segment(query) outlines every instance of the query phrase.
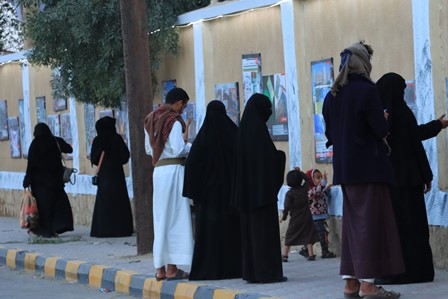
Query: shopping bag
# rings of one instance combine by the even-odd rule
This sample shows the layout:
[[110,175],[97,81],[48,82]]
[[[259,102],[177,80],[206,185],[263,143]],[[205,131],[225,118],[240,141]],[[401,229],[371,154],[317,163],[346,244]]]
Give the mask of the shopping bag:
[[33,196],[29,189],[25,189],[22,196],[22,203],[20,217],[20,224],[21,228],[33,229],[37,228],[39,223],[39,219],[36,199]]

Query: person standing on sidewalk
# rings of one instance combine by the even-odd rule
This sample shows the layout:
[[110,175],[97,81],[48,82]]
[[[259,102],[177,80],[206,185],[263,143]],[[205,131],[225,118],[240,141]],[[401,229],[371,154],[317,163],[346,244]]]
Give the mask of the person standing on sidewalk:
[[430,191],[433,174],[421,141],[437,136],[440,131],[448,126],[448,121],[442,116],[425,124],[419,125],[413,113],[404,100],[404,95],[406,83],[403,77],[395,73],[387,73],[376,82],[383,105],[389,114],[388,120],[390,133],[387,139],[391,149],[390,158],[395,176],[395,182],[389,188],[400,237],[401,246],[407,272],[397,275],[384,277],[378,281],[383,284],[400,284],[430,282],[434,280],[434,269],[432,253],[429,241],[430,236],[424,194]]
[[308,191],[310,183],[310,180],[305,173],[301,171],[299,167],[295,167],[294,170],[288,171],[286,178],[287,184],[290,188],[285,195],[284,209],[282,218],[280,222],[285,221],[290,213],[290,219],[285,236],[285,244],[282,257],[283,262],[288,262],[288,257],[291,246],[303,245],[306,252],[307,261],[314,261],[316,257],[313,252],[313,244],[319,241],[319,237],[312,218],[308,203]]
[[224,105],[221,101],[213,100],[207,106],[207,111],[203,124],[194,141],[185,164],[185,175],[183,195],[193,200],[196,214],[195,221],[195,238],[193,260],[190,275],[190,280],[211,280],[241,278],[241,236],[240,219],[236,210],[230,206],[230,190],[232,175],[231,175],[235,141],[238,127],[228,116]]
[[284,181],[285,157],[284,152],[277,150],[269,134],[266,124],[272,112],[272,104],[267,96],[256,93],[250,97],[244,110],[236,140],[231,204],[240,211],[242,236],[242,276],[245,281],[256,283],[280,282],[286,280],[283,274],[277,200],[277,195]]
[[193,238],[189,199],[182,196],[184,180],[184,163],[192,144],[188,143],[188,128],[190,121],[184,122],[181,115],[189,100],[188,94],[182,88],[173,88],[166,96],[166,103],[150,113],[145,120],[145,148],[148,155],[152,156],[152,162],[154,166],[153,179],[153,205],[154,239],[153,249],[154,265],[157,270],[155,276],[157,280],[168,279],[188,279],[188,273],[178,269],[177,265],[191,265],[193,250]]
[[[320,256],[323,258],[335,258],[336,256],[333,252],[329,251],[328,226],[326,221],[329,217],[328,210],[328,203],[327,199],[330,192],[331,184],[327,184],[327,173],[322,174],[318,169],[314,168],[306,172],[310,182],[310,186],[308,190],[308,201],[314,224],[319,235],[322,255]],[[302,256],[303,251],[299,252]]]
[[98,175],[98,185],[92,221],[90,236],[99,238],[112,237],[124,237],[133,235],[133,220],[131,208],[123,167],[129,161],[130,153],[121,135],[117,134],[115,125],[116,121],[113,117],[106,116],[98,120],[95,126],[97,134],[92,143],[90,159],[93,165],[99,165],[101,158],[102,157],[101,164]]
[[370,78],[372,47],[362,42],[358,42],[345,49],[341,54],[340,72],[324,101],[323,112],[326,126],[327,146],[333,145],[333,185],[341,185],[343,194],[343,207],[340,273],[346,282],[344,293],[345,298],[361,297],[370,298],[400,298],[400,293],[388,291],[374,284],[374,278],[401,273],[405,271],[397,227],[388,188],[393,179],[392,167],[388,157],[388,152],[384,140],[388,133],[386,115],[383,110],[377,88]]

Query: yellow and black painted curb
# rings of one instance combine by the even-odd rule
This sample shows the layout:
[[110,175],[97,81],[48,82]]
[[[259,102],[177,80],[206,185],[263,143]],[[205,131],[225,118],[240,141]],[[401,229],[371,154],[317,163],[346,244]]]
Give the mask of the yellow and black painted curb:
[[91,264],[83,261],[73,260],[68,260],[61,257],[46,257],[38,253],[17,249],[10,249],[0,246],[0,264],[3,264],[10,268],[43,275],[46,277],[84,284],[88,284],[91,288],[100,288],[127,294],[138,298],[189,299],[268,299],[281,298],[255,294],[245,293],[241,291],[228,289],[218,288],[206,285],[192,283],[180,280],[166,281],[158,281],[152,276],[146,275],[131,271],[117,269],[102,265]]

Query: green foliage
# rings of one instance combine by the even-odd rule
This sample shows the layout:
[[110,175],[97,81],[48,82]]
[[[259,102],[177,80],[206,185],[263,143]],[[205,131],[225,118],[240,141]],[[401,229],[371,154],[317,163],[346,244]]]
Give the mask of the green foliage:
[[15,52],[20,51],[23,47],[23,37],[21,34],[21,28],[20,23],[18,19],[17,13],[13,5],[7,1],[3,0],[0,0],[0,52]]
[[[79,101],[109,107],[119,107],[122,100],[125,96],[125,77],[119,0],[42,0],[43,9],[31,9],[26,18],[25,29],[26,36],[34,41],[34,47],[29,56],[30,62],[39,65],[48,66],[60,70],[53,75],[52,82],[54,97],[59,98],[65,98],[69,95],[73,96]],[[165,54],[176,55],[178,50],[178,31],[174,26],[178,14],[208,5],[209,1],[174,0],[169,1],[157,0],[147,0],[148,12],[148,23],[149,39],[152,74],[160,65],[160,58]],[[29,7],[37,7],[38,3],[34,0],[19,0],[19,3]],[[156,86],[155,79],[152,85]]]

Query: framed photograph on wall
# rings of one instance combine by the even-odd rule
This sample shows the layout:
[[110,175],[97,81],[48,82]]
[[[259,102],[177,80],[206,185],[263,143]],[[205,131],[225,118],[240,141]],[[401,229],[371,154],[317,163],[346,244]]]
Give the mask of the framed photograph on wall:
[[415,117],[417,117],[417,111],[418,109],[416,101],[416,97],[415,80],[406,80],[406,85],[404,97],[405,101],[408,106],[412,111]]
[[86,155],[88,159],[90,159],[90,155],[92,143],[95,136],[96,136],[95,123],[95,108],[93,104],[85,104],[84,107],[84,119],[85,133]]
[[128,144],[128,110],[126,101],[121,103],[121,108],[114,111],[115,112],[116,124],[117,133],[121,135],[127,146]]
[[100,110],[99,113],[99,118],[104,118],[102,117],[108,116],[113,118],[114,116],[114,110],[110,109],[106,109],[108,110]]
[[7,101],[5,100],[0,100],[0,140],[7,140],[9,139],[8,120],[7,105]]
[[61,137],[60,122],[60,115],[58,114],[51,114],[53,115],[48,115],[47,119],[47,123],[53,135],[56,136]]
[[24,105],[24,101],[23,99],[19,99],[18,101],[19,119],[20,139],[22,151],[22,156],[23,158],[27,158],[27,153],[28,149],[26,147],[25,138],[25,116]]
[[262,84],[261,61],[261,54],[260,53],[256,54],[242,54],[242,63],[243,85],[243,92],[244,106],[250,97],[255,93],[262,93],[262,88],[263,88]]
[[10,148],[11,158],[21,158],[21,146],[20,139],[19,120],[17,116],[15,117],[9,117],[8,120],[8,124],[10,140]]
[[192,143],[194,140],[197,134],[196,129],[197,118],[196,111],[196,104],[194,103],[188,103],[184,110],[183,114],[181,115],[186,123],[187,119],[191,119],[191,123],[189,127],[188,134],[188,142]]
[[[65,141],[66,142],[72,146],[73,146],[73,142],[71,128],[71,124],[70,113],[66,113],[61,115],[61,136]],[[73,154],[68,154],[64,153],[63,155],[65,160],[72,160],[73,158]]]
[[37,119],[37,123],[46,123],[46,104],[45,97],[43,96],[41,97],[36,97],[36,107]]
[[67,99],[61,98],[57,99],[53,99],[53,109],[55,112],[62,111],[67,109]]
[[166,96],[168,92],[172,89],[176,87],[176,80],[165,80],[163,81],[162,82],[162,103],[165,103]]
[[325,135],[325,125],[322,113],[322,109],[325,97],[330,90],[334,80],[334,71],[333,58],[328,58],[311,62],[311,72],[312,94],[312,98],[314,109],[314,128],[315,150],[315,161],[318,163],[332,163],[333,159],[333,151],[332,147],[326,149],[326,143],[328,140]]
[[239,89],[238,82],[232,82],[230,83],[223,83],[215,84],[215,99],[223,102],[226,108],[227,115],[233,120],[235,124],[239,125],[240,117]]
[[286,78],[284,73],[280,73],[261,77],[263,78],[263,94],[267,96],[271,100],[272,106],[272,114],[269,119],[267,123],[268,129],[271,136],[272,140],[277,141],[288,141],[288,118],[287,109],[286,86]]

